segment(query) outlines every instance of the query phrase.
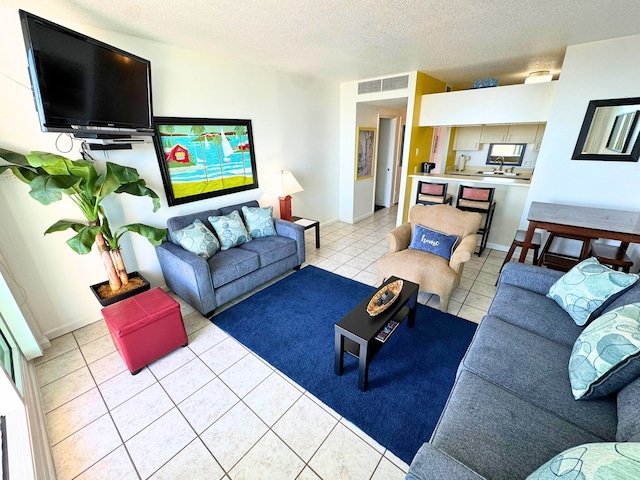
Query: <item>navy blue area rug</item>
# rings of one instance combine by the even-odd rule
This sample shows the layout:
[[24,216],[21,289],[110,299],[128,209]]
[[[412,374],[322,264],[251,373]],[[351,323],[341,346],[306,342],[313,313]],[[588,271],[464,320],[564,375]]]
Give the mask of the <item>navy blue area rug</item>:
[[345,353],[344,375],[338,377],[334,372],[334,324],[374,291],[372,287],[312,266],[307,266],[214,317],[213,322],[365,432],[404,461],[410,463],[418,448],[429,439],[443,408],[454,381],[457,367],[473,336],[476,325],[465,320],[419,304],[414,328],[408,328],[405,320],[370,364],[367,390],[363,392],[357,388],[358,366],[357,359]]

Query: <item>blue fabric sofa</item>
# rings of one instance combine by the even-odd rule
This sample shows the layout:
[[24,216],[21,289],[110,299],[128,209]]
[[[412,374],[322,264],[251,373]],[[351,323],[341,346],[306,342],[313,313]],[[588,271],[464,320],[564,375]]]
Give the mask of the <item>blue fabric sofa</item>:
[[[429,441],[420,448],[413,460],[406,478],[410,480],[524,479],[540,466],[564,450],[587,443],[640,441],[640,378],[634,380],[616,393],[601,398],[575,401],[571,391],[568,370],[569,357],[574,343],[582,330],[558,304],[544,295],[563,273],[539,267],[512,262],[504,266],[494,299],[459,367],[456,380],[438,424]],[[605,312],[626,304],[640,302],[640,281],[609,305]]]
[[253,239],[252,241],[217,253],[207,260],[182,248],[173,238],[172,232],[186,227],[198,219],[213,231],[208,220],[210,216],[227,215],[236,209],[242,217],[242,206],[259,207],[257,200],[243,203],[170,218],[167,223],[168,232],[167,239],[155,248],[167,286],[174,292],[206,317],[211,316],[216,308],[237,297],[292,269],[299,268],[305,259],[305,247],[304,228],[297,224],[279,219],[273,219],[277,235]]

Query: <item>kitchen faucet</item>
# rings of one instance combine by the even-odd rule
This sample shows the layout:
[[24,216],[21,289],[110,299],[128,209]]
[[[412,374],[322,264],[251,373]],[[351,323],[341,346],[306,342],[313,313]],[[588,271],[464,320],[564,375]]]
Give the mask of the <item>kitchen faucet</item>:
[[500,166],[498,170],[498,171],[502,171],[504,166],[504,158],[501,156],[499,156],[495,159],[500,162]]

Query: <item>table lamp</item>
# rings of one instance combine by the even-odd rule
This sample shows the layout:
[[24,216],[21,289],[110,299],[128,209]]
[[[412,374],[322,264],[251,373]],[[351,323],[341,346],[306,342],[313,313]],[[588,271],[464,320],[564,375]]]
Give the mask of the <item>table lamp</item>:
[[291,194],[303,191],[303,189],[290,171],[281,170],[280,172],[275,173],[275,193],[278,197],[280,201],[280,217],[284,220],[292,221],[291,208]]

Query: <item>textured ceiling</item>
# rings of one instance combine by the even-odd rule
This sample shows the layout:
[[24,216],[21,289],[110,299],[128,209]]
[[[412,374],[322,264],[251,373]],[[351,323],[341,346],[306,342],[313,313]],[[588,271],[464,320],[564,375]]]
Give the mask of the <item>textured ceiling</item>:
[[640,2],[636,0],[523,0],[512,2],[501,0],[280,0],[211,1],[175,0],[162,2],[154,0],[0,0],[0,5],[21,8],[59,23],[75,22],[179,46],[214,52],[240,60],[306,75],[344,81],[357,80],[417,70],[430,74],[458,88],[469,87],[475,78],[496,77],[502,84],[522,83],[528,72],[543,69],[559,74],[566,46],[640,33]]

